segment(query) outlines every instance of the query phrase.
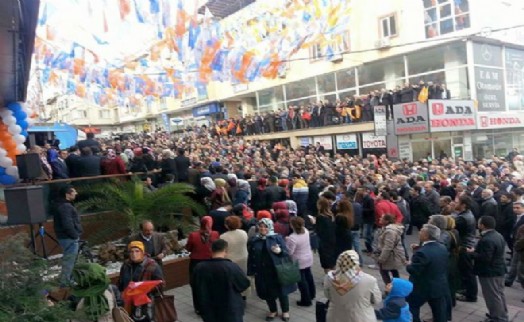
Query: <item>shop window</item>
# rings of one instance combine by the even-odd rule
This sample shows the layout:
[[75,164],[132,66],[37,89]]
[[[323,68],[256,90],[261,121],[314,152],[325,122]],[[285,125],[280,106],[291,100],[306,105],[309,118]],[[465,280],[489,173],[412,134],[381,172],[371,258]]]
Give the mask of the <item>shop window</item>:
[[291,100],[308,97],[316,95],[316,89],[315,78],[309,78],[304,80],[295,82],[285,85],[286,94],[286,98],[288,101]]
[[410,75],[414,75],[444,69],[447,62],[454,65],[454,66],[467,65],[466,56],[466,50],[465,43],[460,42],[428,49],[415,52],[407,56],[408,71]]
[[319,93],[325,93],[332,92],[336,91],[336,87],[334,73],[328,73],[330,74],[326,74],[318,76],[317,77],[317,81],[318,85]]
[[396,57],[394,58],[376,62],[362,66],[358,67],[359,85],[373,84],[374,83],[389,81],[405,77],[405,70],[404,61],[403,57]]
[[426,38],[431,38],[447,34],[470,27],[469,10],[469,0],[424,0],[424,21]]
[[276,87],[264,90],[258,92],[258,102],[259,106],[263,106],[271,104],[274,102],[280,102],[284,101],[283,92],[283,90],[281,86],[277,86],[279,87]]
[[347,89],[356,87],[355,69],[351,68],[346,70],[340,71],[336,73],[336,78],[338,90],[345,90]]
[[380,27],[380,37],[383,38],[387,38],[392,37],[397,35],[396,16],[395,14],[392,14],[387,16],[379,19]]

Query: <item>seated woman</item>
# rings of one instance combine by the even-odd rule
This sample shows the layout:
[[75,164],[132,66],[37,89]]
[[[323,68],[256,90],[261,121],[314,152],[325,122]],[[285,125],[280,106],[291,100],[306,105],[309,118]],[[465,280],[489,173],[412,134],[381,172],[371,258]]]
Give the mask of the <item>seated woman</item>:
[[[151,280],[164,280],[162,270],[155,260],[147,256],[146,257],[144,244],[140,241],[134,241],[128,244],[129,259],[125,261],[121,268],[118,284],[118,288],[121,292],[126,289],[130,282],[135,282]],[[152,306],[151,303],[138,307],[131,306],[128,311],[133,320],[137,321],[148,320],[154,320]],[[148,294],[151,298],[153,292]]]

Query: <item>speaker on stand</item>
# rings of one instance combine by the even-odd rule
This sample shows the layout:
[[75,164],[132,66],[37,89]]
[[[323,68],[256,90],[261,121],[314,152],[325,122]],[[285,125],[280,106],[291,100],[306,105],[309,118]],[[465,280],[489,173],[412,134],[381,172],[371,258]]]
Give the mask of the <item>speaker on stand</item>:
[[16,158],[19,174],[20,179],[31,181],[36,179],[41,176],[42,172],[42,165],[39,154],[35,153],[29,153],[27,154],[17,155]]
[[[45,245],[44,237],[48,237],[57,244],[59,243],[55,238],[47,233],[44,228],[43,223],[47,221],[44,200],[43,186],[33,185],[11,188],[4,189],[5,198],[8,214],[8,225],[30,225],[31,241],[31,246],[35,255],[37,252],[36,243],[37,239],[40,239],[44,258],[47,258],[47,253]],[[35,234],[34,227],[35,223],[39,225],[38,231]]]

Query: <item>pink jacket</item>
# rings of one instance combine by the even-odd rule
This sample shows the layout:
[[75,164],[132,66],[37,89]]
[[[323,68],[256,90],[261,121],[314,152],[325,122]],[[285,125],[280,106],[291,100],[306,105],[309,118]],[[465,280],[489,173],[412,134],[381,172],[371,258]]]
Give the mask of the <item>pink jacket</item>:
[[313,256],[310,244],[310,240],[309,233],[306,228],[304,234],[299,234],[293,233],[286,238],[286,244],[288,252],[291,256],[293,260],[298,261],[300,270],[313,266]]

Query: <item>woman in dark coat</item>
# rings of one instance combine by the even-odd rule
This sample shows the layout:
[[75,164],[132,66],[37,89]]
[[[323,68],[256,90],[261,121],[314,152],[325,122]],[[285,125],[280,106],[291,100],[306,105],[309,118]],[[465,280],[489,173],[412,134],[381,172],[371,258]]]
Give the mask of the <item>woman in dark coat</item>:
[[336,258],[342,253],[347,250],[351,250],[353,248],[353,244],[352,229],[354,220],[353,213],[353,208],[351,203],[347,199],[343,199],[337,203],[337,213],[335,217],[336,233]]
[[258,232],[256,236],[250,239],[248,243],[248,276],[255,276],[255,286],[257,294],[261,299],[265,300],[270,311],[266,317],[266,321],[271,321],[277,316],[278,312],[276,300],[278,297],[282,311],[282,321],[289,321],[289,301],[288,294],[294,292],[297,288],[296,284],[284,286],[279,282],[276,269],[276,265],[282,263],[283,259],[288,258],[288,254],[286,244],[281,235],[274,233],[273,222],[267,218],[262,218],[258,224]]
[[335,267],[337,257],[336,254],[336,230],[335,217],[332,213],[330,203],[328,199],[322,197],[318,199],[317,206],[319,215],[316,217],[315,224],[315,230],[319,239],[319,246],[318,250],[321,266],[325,271],[326,273]]

